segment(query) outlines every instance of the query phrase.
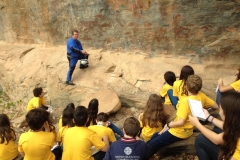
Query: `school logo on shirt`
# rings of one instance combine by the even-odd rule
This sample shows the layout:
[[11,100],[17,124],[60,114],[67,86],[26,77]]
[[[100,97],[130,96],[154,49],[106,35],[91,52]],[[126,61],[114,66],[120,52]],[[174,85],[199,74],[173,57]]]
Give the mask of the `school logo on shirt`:
[[124,152],[126,155],[130,155],[132,153],[132,149],[130,147],[126,147],[124,150]]

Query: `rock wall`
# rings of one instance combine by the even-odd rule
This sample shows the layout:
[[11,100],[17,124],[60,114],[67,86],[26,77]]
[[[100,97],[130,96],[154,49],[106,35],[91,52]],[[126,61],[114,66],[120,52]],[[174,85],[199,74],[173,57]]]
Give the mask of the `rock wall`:
[[71,34],[71,29],[78,29],[80,32],[80,38],[85,47],[103,48],[107,50],[119,51],[124,52],[138,50],[147,53],[152,57],[163,54],[164,55],[184,56],[191,57],[194,63],[202,63],[202,57],[215,57],[218,53],[220,57],[235,54],[239,55],[240,45],[239,39],[232,40],[230,44],[220,45],[218,49],[213,51],[205,48],[217,41],[221,41],[236,33],[239,33],[240,23],[240,0],[40,0],[36,1],[28,0],[2,0],[0,3],[0,40],[10,42],[33,43],[48,45],[64,45]]

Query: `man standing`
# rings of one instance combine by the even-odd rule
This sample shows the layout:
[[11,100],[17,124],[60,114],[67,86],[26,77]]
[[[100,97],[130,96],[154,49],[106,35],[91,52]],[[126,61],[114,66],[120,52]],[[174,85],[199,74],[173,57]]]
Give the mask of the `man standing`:
[[[66,84],[69,85],[73,85],[75,84],[71,81],[73,72],[79,59],[81,60],[84,59],[88,59],[88,53],[84,50],[83,50],[81,42],[78,39],[78,32],[77,30],[73,30],[72,33],[72,38],[69,39],[67,43],[67,56],[69,63],[69,69],[67,75]],[[82,61],[86,63],[87,64],[85,64],[81,62],[80,65],[80,69],[86,68],[88,67],[88,63],[86,61]]]

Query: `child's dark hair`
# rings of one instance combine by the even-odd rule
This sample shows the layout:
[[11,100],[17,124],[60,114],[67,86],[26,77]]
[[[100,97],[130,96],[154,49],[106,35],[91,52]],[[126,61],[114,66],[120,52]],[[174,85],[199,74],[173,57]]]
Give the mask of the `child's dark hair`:
[[35,88],[33,91],[33,95],[36,97],[38,97],[42,94],[43,90],[40,86],[39,88]]
[[186,85],[188,89],[188,91],[194,94],[196,94],[201,90],[202,86],[202,81],[201,77],[200,77],[197,75],[190,75],[187,80],[186,83]]
[[75,109],[74,113],[73,118],[74,116],[74,121],[76,126],[85,126],[86,123],[88,119],[88,114],[87,109],[83,106],[79,106]]
[[2,143],[9,144],[7,143],[11,140],[15,141],[16,140],[16,136],[14,131],[11,127],[10,121],[7,115],[5,114],[0,114],[0,144],[4,144]]
[[[180,76],[179,80],[182,80],[183,86],[182,87],[182,91],[181,95],[185,95],[183,94],[187,95],[187,90],[186,92],[185,85],[187,83],[185,83],[188,77],[188,76],[193,75],[194,75],[194,71],[192,67],[188,65],[185,65],[181,70]],[[179,88],[181,86],[180,84]]]
[[125,132],[127,136],[130,136],[134,138],[138,135],[140,128],[140,124],[138,120],[134,117],[131,117],[127,118],[124,122],[123,127]]
[[239,140],[240,134],[240,122],[239,124],[240,118],[240,93],[234,92],[228,92],[223,95],[220,100],[220,107],[222,108],[225,118],[223,126],[223,143],[221,146],[221,148],[219,156],[219,160],[224,160],[222,159],[228,160],[232,157],[237,147],[237,144]]
[[167,84],[170,84],[168,85],[173,86],[173,84],[176,80],[176,76],[175,76],[174,72],[170,71],[168,71],[164,74],[164,78]]
[[147,126],[147,125],[151,127],[152,128],[159,127],[159,122],[161,122],[163,126],[164,125],[166,124],[166,121],[168,117],[164,110],[164,107],[162,103],[162,97],[156,94],[151,94],[147,102],[146,107],[144,111],[142,120],[143,124],[143,126]]
[[54,125],[53,127],[52,124],[50,120],[50,116],[49,118],[50,113],[45,110],[40,108],[35,108],[37,109],[33,109],[28,112],[26,116],[26,120],[31,130],[36,131],[40,130],[42,126],[43,126],[46,121],[48,122],[51,129],[54,129]]
[[74,110],[71,105],[69,105],[63,110],[62,119],[62,126],[66,126],[73,127],[74,126],[73,119]]
[[109,117],[107,113],[102,112],[98,114],[97,117],[97,121],[106,122],[108,121]]
[[94,125],[96,125],[96,120],[98,112],[98,108],[99,102],[98,104],[98,99],[95,98],[93,99],[89,102],[88,109],[88,115],[89,119],[86,125],[87,126],[88,126],[92,123]]
[[75,109],[75,105],[73,103],[69,103],[66,107],[66,108],[70,108],[69,107],[73,109],[74,111]]

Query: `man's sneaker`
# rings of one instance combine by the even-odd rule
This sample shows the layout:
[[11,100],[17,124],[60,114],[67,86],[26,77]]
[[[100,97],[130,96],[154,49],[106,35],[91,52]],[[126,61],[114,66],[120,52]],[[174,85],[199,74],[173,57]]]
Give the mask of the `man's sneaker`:
[[74,83],[70,81],[66,81],[66,84],[69,85],[76,85]]
[[80,68],[81,69],[87,68],[89,66],[87,65],[81,65]]

